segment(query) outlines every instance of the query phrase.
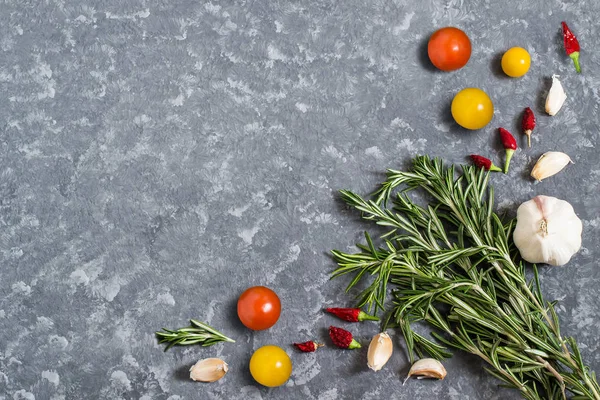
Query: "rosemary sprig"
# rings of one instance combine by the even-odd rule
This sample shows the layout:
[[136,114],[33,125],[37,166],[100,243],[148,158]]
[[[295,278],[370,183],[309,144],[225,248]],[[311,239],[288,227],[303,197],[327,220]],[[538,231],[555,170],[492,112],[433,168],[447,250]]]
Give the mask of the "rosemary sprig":
[[156,335],[159,340],[159,344],[164,343],[170,343],[166,346],[165,351],[175,345],[187,345],[200,344],[205,347],[213,345],[220,342],[229,342],[234,343],[235,341],[205,323],[192,319],[190,320],[191,326],[174,330],[163,328],[163,331],[156,332]]
[[[353,275],[348,291],[363,279],[371,278],[371,284],[359,294],[359,306],[388,312],[384,327],[399,326],[404,336],[411,360],[427,355],[438,359],[449,357],[448,348],[458,349],[477,355],[488,364],[487,371],[507,385],[520,391],[524,398],[533,400],[552,399],[600,399],[600,387],[593,372],[585,365],[575,339],[561,337],[559,321],[552,302],[545,301],[541,291],[537,268],[533,265],[533,280],[527,281],[524,265],[510,242],[514,221],[503,221],[493,210],[494,190],[488,186],[489,172],[464,165],[459,174],[454,166],[445,167],[440,160],[423,156],[414,159],[412,170],[407,172],[389,170],[386,180],[371,201],[349,191],[341,191],[342,198],[350,205],[360,211],[363,218],[389,229],[381,238],[381,245],[377,248],[369,235],[365,233],[366,245],[358,245],[360,252],[351,254],[333,250],[333,255],[338,265],[332,276]],[[412,324],[423,321],[433,328],[433,342],[412,330]],[[420,189],[430,197],[430,204],[421,207],[409,194],[412,189]],[[386,304],[391,289],[392,300]]]

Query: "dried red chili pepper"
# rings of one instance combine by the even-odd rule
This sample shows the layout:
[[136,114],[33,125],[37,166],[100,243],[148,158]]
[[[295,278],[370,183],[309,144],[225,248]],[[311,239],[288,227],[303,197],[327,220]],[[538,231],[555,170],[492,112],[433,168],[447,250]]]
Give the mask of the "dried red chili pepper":
[[483,169],[490,171],[499,172],[503,171],[500,168],[493,164],[493,163],[490,159],[477,155],[471,155],[470,157],[475,165],[476,166],[480,168],[485,168]]
[[380,321],[378,317],[370,315],[362,311],[358,308],[327,308],[326,312],[330,313],[346,321],[351,322],[360,322],[366,320]]
[[504,174],[508,173],[510,162],[512,157],[514,153],[517,148],[517,143],[513,135],[508,131],[500,126],[499,131],[503,145],[505,149],[506,157],[504,167]]
[[322,347],[325,345],[323,344],[312,341],[306,341],[308,342],[298,343],[293,343],[295,347],[297,347],[300,351],[305,352],[313,352],[317,350],[317,348]]
[[581,70],[579,62],[580,46],[578,41],[575,35],[571,31],[564,20],[561,24],[562,24],[562,29],[565,49],[568,56],[573,60],[577,73],[581,73]]
[[534,114],[531,108],[527,107],[524,111],[522,122],[522,128],[523,132],[527,135],[528,141],[528,147],[531,147],[531,134],[536,125],[536,119]]
[[348,331],[338,327],[330,326],[329,329],[329,335],[334,345],[341,348],[346,349],[352,349],[361,348],[361,345],[353,337],[352,333]]

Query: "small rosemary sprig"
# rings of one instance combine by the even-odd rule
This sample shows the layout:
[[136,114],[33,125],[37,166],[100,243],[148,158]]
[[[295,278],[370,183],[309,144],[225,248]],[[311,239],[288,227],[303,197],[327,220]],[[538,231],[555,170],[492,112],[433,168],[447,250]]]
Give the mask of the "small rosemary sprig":
[[[487,371],[505,384],[518,390],[524,398],[532,400],[553,399],[600,399],[600,387],[593,372],[585,365],[575,339],[562,337],[554,303],[545,301],[541,292],[537,268],[533,267],[533,280],[527,281],[525,269],[511,240],[514,221],[503,221],[493,210],[494,191],[488,187],[489,172],[472,167],[462,167],[461,174],[452,166],[446,168],[440,160],[417,156],[409,172],[389,170],[387,179],[370,201],[349,191],[341,191],[343,199],[362,213],[363,218],[372,221],[388,230],[381,238],[383,243],[378,248],[366,232],[366,244],[358,244],[360,252],[354,254],[332,251],[338,266],[332,276],[353,275],[348,290],[365,278],[372,282],[359,296],[359,307],[389,311],[384,327],[396,326],[402,330],[412,362],[416,353],[420,358],[426,354],[438,359],[449,356],[448,347],[466,351],[478,356],[488,364]],[[422,321],[433,327],[433,341],[414,331],[411,324]],[[419,189],[429,196],[429,205],[421,206],[407,191]],[[386,304],[391,290],[392,301]]]
[[163,328],[163,331],[156,332],[156,335],[159,340],[159,344],[165,343],[169,343],[165,349],[165,351],[176,345],[187,345],[200,344],[205,347],[213,345],[220,342],[229,342],[234,343],[235,341],[208,325],[193,319],[190,320],[191,326],[174,330]]

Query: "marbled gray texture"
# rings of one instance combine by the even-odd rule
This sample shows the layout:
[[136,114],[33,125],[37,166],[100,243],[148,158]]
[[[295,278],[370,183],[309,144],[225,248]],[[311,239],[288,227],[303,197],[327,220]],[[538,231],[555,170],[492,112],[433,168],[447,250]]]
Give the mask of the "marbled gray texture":
[[[510,176],[494,175],[499,207],[510,210],[536,194],[553,195],[571,202],[584,222],[583,248],[567,267],[542,269],[543,286],[548,299],[559,299],[563,330],[576,336],[591,367],[599,371],[600,221],[598,133],[600,3],[592,0],[427,1],[288,1],[4,0],[0,2],[0,258],[0,399],[430,399],[513,399],[516,393],[498,388],[477,359],[459,353],[446,364],[450,375],[442,382],[400,382],[408,367],[402,340],[395,334],[396,354],[383,371],[374,374],[366,368],[365,350],[350,352],[325,348],[314,354],[297,354],[289,342],[326,338],[326,327],[335,321],[320,311],[326,305],[351,305],[352,297],[343,293],[344,280],[327,280],[334,266],[327,253],[332,248],[350,250],[367,226],[339,202],[336,193],[341,187],[368,194],[382,178],[385,167],[402,168],[413,155],[426,153],[462,163],[469,153],[489,154],[500,163],[503,152],[493,129],[501,125],[518,132],[520,111],[531,105],[539,116],[532,149],[516,152]],[[235,299],[246,287],[258,284],[270,285],[281,295],[284,312],[274,329],[253,333],[243,328],[235,316]],[[465,69],[441,74],[429,65],[424,51],[427,38],[438,27],[455,24],[471,35],[474,53]],[[449,119],[449,103],[455,92],[471,85],[488,91],[496,106],[493,123],[479,132],[465,132]],[[164,353],[152,333],[162,327],[182,327],[190,317],[205,321],[237,339],[237,344],[181,348]],[[279,389],[257,387],[246,368],[253,350],[267,343],[282,345],[295,362],[291,380]],[[563,172],[537,186],[526,177],[533,161],[546,150],[566,151],[576,162]],[[230,364],[230,374],[214,385],[189,382],[187,369],[200,358],[220,356]],[[532,69],[523,79],[506,79],[499,70],[499,54],[517,44],[532,53]],[[557,117],[542,116],[543,100],[552,73],[560,74],[569,98]],[[581,40],[583,74],[576,75],[558,34],[562,19],[569,21]],[[367,323],[351,328],[364,344],[377,332],[377,324]]]

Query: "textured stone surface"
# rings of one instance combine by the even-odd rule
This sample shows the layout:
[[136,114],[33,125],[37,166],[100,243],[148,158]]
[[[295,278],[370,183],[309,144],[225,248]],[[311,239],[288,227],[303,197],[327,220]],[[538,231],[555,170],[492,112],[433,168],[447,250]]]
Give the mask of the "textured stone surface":
[[[337,200],[336,191],[344,187],[365,194],[374,188],[386,167],[402,167],[414,154],[425,153],[462,163],[469,152],[485,153],[500,161],[503,153],[493,128],[502,125],[517,132],[519,111],[530,104],[540,116],[532,148],[515,154],[511,176],[494,175],[499,207],[509,210],[538,193],[570,200],[584,223],[583,249],[566,268],[542,269],[545,296],[561,300],[558,308],[565,332],[576,336],[591,367],[600,370],[598,297],[600,293],[600,218],[598,150],[600,44],[597,39],[600,4],[594,0],[476,1],[341,1],[277,0],[263,1],[5,0],[0,2],[0,399],[321,399],[516,399],[515,392],[499,390],[477,359],[459,354],[447,363],[449,375],[444,382],[400,382],[408,366],[399,335],[394,336],[397,352],[386,368],[377,374],[367,371],[365,351],[347,352],[327,348],[309,355],[295,353],[289,345],[292,340],[326,339],[326,327],[334,321],[320,311],[323,306],[351,304],[351,296],[343,294],[344,280],[327,281],[334,264],[326,254],[332,247],[348,251],[366,226]],[[280,294],[285,311],[272,330],[254,333],[244,329],[235,317],[235,299],[244,288],[257,284],[270,285]],[[466,68],[450,74],[437,72],[428,64],[424,47],[431,32],[444,25],[458,25],[471,35],[474,53]],[[467,86],[479,86],[488,92],[497,106],[493,123],[480,132],[465,132],[452,123],[448,110],[453,93]],[[236,344],[181,348],[164,353],[152,334],[159,328],[184,326],[190,316],[205,321],[238,339]],[[254,385],[246,366],[253,350],[268,343],[284,346],[293,357],[294,374],[284,388],[268,389]],[[540,185],[526,178],[533,161],[547,149],[570,153],[576,164]],[[187,369],[199,358],[220,356],[230,364],[230,373],[220,382],[208,385],[189,382]],[[499,70],[499,55],[514,44],[528,48],[532,55],[532,69],[523,79],[506,79]],[[560,74],[570,99],[555,118],[540,115],[552,73]],[[583,74],[578,76],[563,51],[558,29],[565,18],[581,40]],[[365,343],[377,330],[375,323],[352,327]]]

